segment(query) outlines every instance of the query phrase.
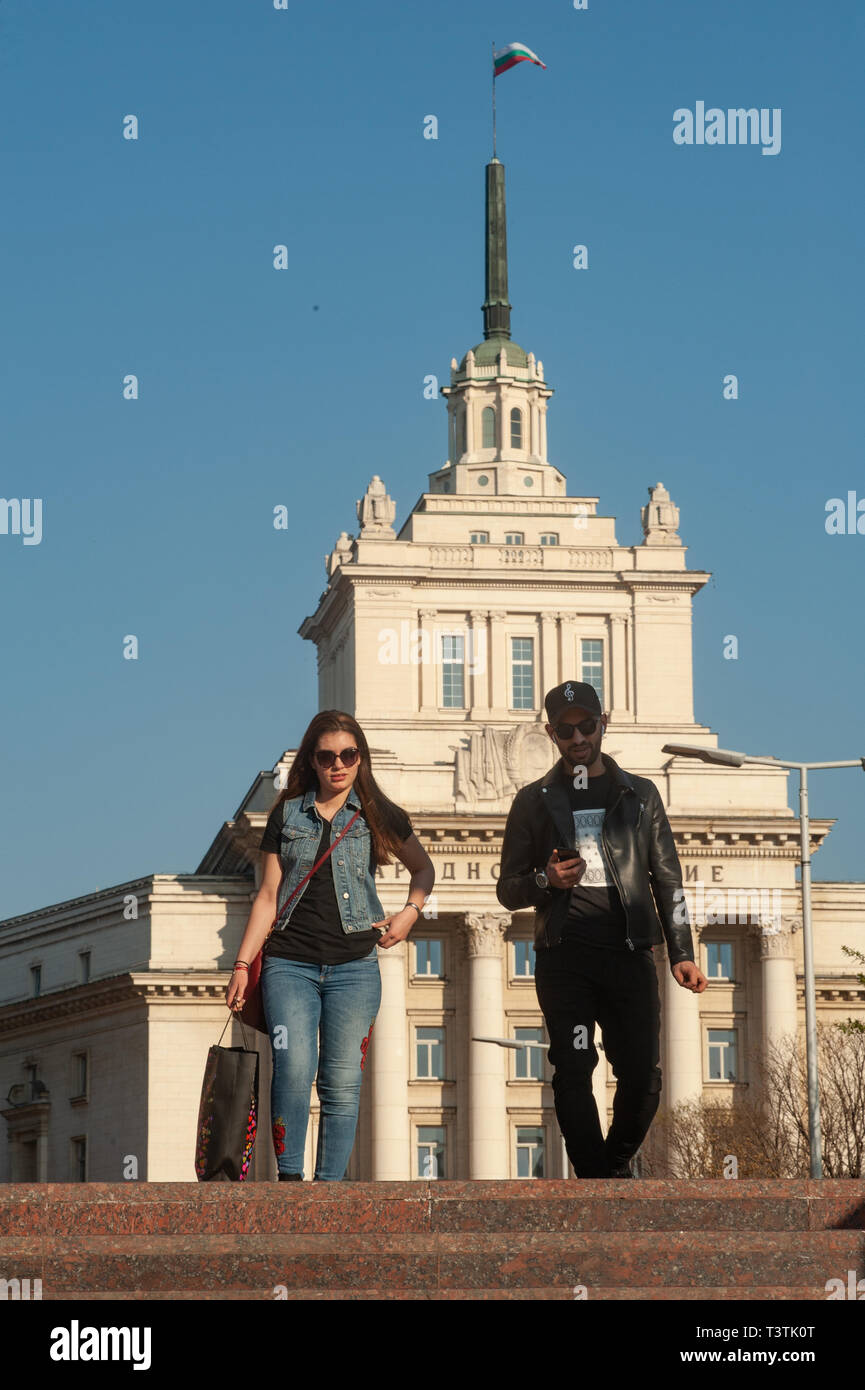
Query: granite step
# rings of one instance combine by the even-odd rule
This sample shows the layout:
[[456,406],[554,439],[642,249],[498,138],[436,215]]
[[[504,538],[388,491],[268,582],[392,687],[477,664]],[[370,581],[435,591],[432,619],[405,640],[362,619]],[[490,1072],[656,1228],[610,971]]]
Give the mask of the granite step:
[[0,1188],[0,1235],[41,1232],[46,1238],[90,1234],[196,1234],[342,1232],[353,1235],[365,1232],[550,1231],[685,1231],[689,1230],[796,1231],[865,1228],[865,1182],[858,1180],[795,1181],[715,1180],[689,1182],[584,1180],[548,1181],[318,1183],[280,1184],[119,1183],[8,1185]]
[[[523,1287],[420,1290],[413,1288],[322,1289],[317,1287],[288,1289],[281,1301],[380,1301],[457,1300],[490,1301],[513,1300],[574,1301],[572,1289],[560,1286],[538,1287]],[[725,1301],[826,1301],[827,1295],[823,1284],[778,1287],[774,1285],[731,1287],[656,1286],[649,1288],[600,1288],[591,1292],[592,1301]],[[155,1302],[246,1301],[276,1301],[272,1294],[240,1288],[218,1290],[100,1291],[46,1293],[43,1301],[71,1301],[75,1303],[141,1301]]]
[[244,1289],[272,1297],[278,1286],[338,1292],[413,1289],[424,1295],[434,1291],[537,1288],[586,1289],[589,1297],[599,1297],[601,1289],[732,1288],[770,1286],[823,1291],[829,1278],[865,1277],[865,1231],[713,1231],[708,1239],[705,1229],[683,1232],[505,1232],[225,1234],[143,1235],[76,1235],[71,1241],[19,1235],[0,1239],[0,1268],[23,1278],[42,1278],[43,1297],[111,1289],[150,1295],[161,1290]]
[[593,1300],[826,1300],[828,1279],[865,1279],[865,1181],[540,1181],[279,1183],[119,1183],[16,1185],[0,1186],[0,1278],[42,1279],[42,1301],[191,1300],[480,1299],[572,1300],[582,1286]]

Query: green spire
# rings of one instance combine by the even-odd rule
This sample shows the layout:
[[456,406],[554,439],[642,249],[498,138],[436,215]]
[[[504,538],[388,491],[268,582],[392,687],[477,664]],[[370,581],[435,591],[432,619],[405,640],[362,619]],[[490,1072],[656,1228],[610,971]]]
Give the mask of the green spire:
[[484,325],[484,338],[510,338],[510,306],[508,296],[505,191],[504,165],[494,157],[486,167],[486,201],[485,300],[483,305]]

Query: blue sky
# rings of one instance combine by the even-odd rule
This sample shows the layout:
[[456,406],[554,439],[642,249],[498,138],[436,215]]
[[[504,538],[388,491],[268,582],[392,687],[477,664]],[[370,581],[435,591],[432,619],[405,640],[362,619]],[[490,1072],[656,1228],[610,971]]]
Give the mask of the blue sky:
[[[3,595],[0,918],[153,872],[191,872],[257,772],[295,743],[316,707],[314,648],[296,634],[326,584],[323,557],[341,530],[357,531],[354,504],[374,472],[385,478],[401,523],[447,452],[445,407],[421,389],[482,336],[484,166],[491,153],[490,43],[525,42],[548,67],[521,66],[498,79],[498,152],[506,167],[513,337],[542,359],[550,385],[549,452],[575,494],[599,495],[623,545],[640,541],[639,510],[659,478],[679,505],[689,567],[714,573],[694,603],[695,712],[726,747],[819,761],[863,755],[861,601],[865,536],[825,534],[826,500],[865,488],[862,460],[861,57],[865,12],[850,0],[824,10],[807,3],[603,4],[477,2],[459,11],[403,3],[229,4],[66,5],[4,0],[0,7],[2,391],[4,496],[43,498],[42,543],[0,534]],[[860,878],[864,775],[849,770],[814,774],[810,810],[839,822],[814,862],[815,879]],[[782,109],[782,150],[674,145],[673,111],[696,104]],[[279,502],[298,519],[288,534],[271,526]],[[291,269],[272,270],[273,244],[289,246]],[[572,269],[573,244],[589,245],[590,270]],[[140,400],[121,399],[125,374],[140,377]],[[721,399],[727,372],[739,375],[740,400]],[[140,660],[122,660],[125,634],[139,636]],[[739,661],[723,660],[723,637],[738,635]],[[140,120],[138,141],[121,138],[127,113]],[[439,120],[437,141],[421,138],[427,114]]]

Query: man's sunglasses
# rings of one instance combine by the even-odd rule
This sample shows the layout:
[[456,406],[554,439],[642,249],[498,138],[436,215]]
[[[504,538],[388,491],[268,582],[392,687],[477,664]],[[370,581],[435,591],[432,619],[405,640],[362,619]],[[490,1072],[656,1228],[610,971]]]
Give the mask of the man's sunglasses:
[[315,752],[314,757],[319,766],[325,769],[331,769],[338,758],[344,767],[351,767],[356,763],[360,755],[357,747],[350,747],[338,753],[328,750],[320,750]]
[[576,729],[584,736],[589,736],[594,733],[600,720],[600,716],[588,718],[576,724],[561,722],[554,727],[554,731],[557,737],[563,740],[571,739]]

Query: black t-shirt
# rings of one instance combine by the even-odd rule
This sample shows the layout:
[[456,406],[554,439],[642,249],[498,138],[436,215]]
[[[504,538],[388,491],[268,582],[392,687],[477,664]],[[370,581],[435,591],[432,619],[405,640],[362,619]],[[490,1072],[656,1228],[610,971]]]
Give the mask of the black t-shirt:
[[[338,964],[368,956],[383,933],[378,929],[347,933],[343,931],[333,878],[332,854],[307,881],[293,907],[286,925],[273,931],[263,949],[263,954],[316,964]],[[261,851],[280,854],[284,804],[280,801],[270,814],[259,847]],[[331,843],[332,822],[324,820],[320,839],[313,862],[317,862]],[[402,821],[398,826],[401,841],[409,838],[414,831],[408,816],[401,812]],[[370,870],[374,873],[374,864],[371,857]],[[283,858],[283,871],[288,866]]]
[[618,783],[608,768],[599,776],[588,776],[586,789],[575,789],[572,777],[562,764],[560,773],[567,789],[574,822],[575,845],[588,864],[583,877],[571,890],[568,913],[562,932],[562,939],[615,950],[626,950],[627,919],[616,884],[602,849],[601,831],[607,808],[618,794]]

